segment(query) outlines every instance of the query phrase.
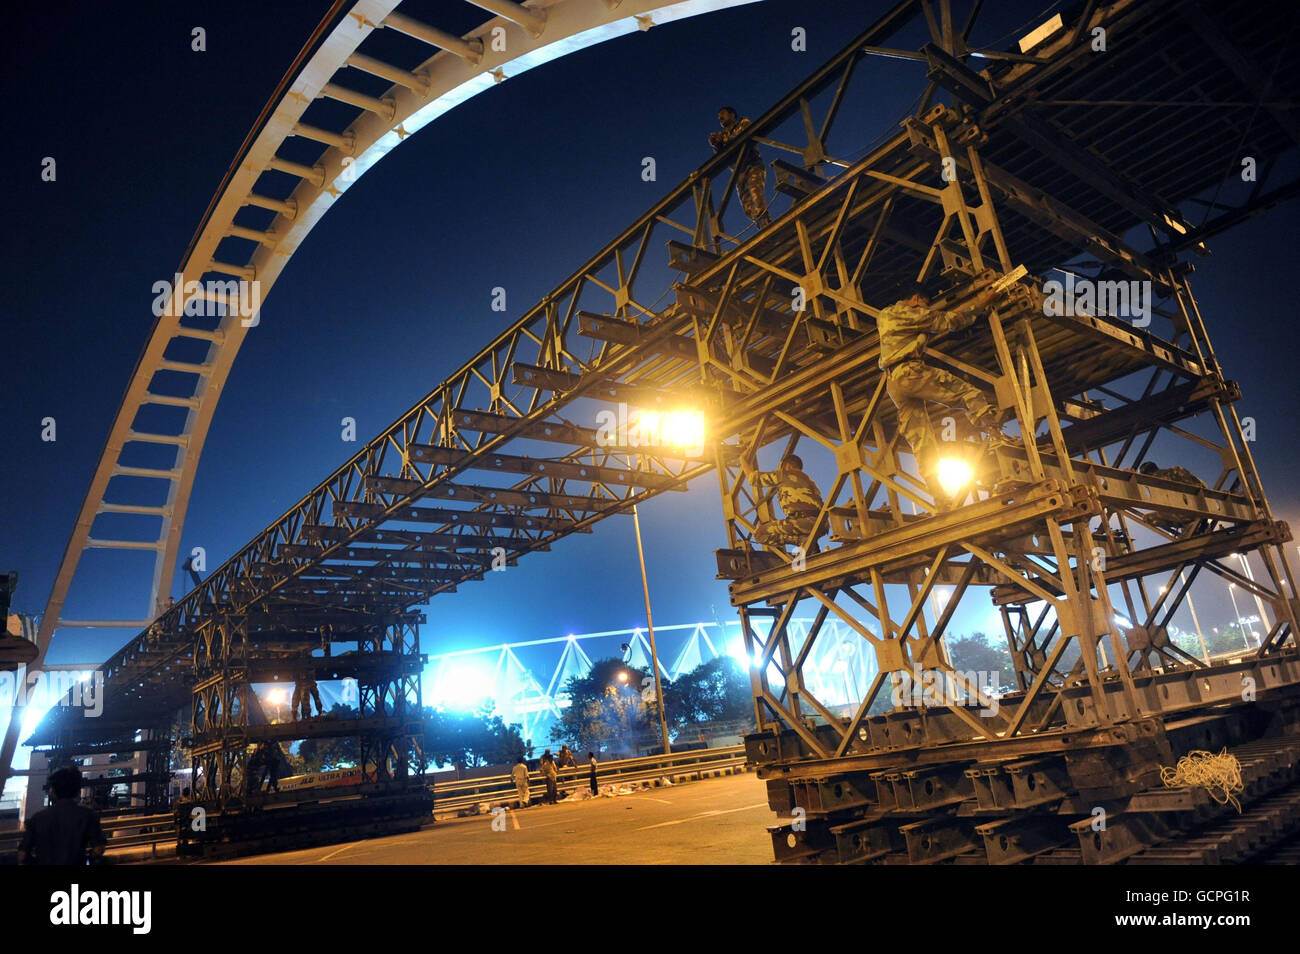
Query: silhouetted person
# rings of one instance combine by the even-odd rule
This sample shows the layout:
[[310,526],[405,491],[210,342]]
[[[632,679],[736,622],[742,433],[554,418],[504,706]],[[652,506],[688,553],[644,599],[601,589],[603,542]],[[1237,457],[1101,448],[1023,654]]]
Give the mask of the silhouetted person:
[[98,861],[103,853],[106,840],[95,812],[77,803],[84,779],[78,768],[70,766],[56,770],[50,776],[48,783],[53,805],[27,818],[18,853],[20,864],[67,866],[79,866]]
[[[752,143],[743,149],[735,164],[737,191],[743,211],[760,229],[770,224],[771,220],[767,207],[765,188],[766,169],[758,154],[756,144]],[[742,134],[750,125],[750,118],[740,118],[734,107],[722,106],[718,110],[719,131],[711,133],[708,139],[715,152],[720,152],[734,139]]]
[[311,717],[311,704],[314,700],[317,716],[323,715],[323,708],[315,677],[313,666],[309,657],[300,662],[295,679],[295,687],[291,704],[291,709],[295,718],[307,719]]
[[248,754],[246,772],[245,786],[247,793],[261,792],[264,780],[266,768],[266,750],[265,743],[260,743],[253,746],[252,752]]
[[588,755],[589,765],[589,783],[591,792],[594,797],[598,794],[597,769],[597,760],[594,752],[589,751]]
[[558,774],[555,759],[548,748],[540,759],[540,767],[546,786],[545,801],[554,804],[558,801],[558,793],[557,780]]
[[278,742],[271,741],[264,744],[265,748],[264,766],[268,781],[267,792],[279,792],[279,780],[284,759],[283,753]]

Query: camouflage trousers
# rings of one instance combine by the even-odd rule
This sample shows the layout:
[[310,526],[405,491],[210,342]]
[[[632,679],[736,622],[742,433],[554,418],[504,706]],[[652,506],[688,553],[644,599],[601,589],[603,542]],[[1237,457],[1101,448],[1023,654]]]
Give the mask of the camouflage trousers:
[[737,176],[737,189],[741,205],[745,215],[755,222],[761,224],[766,224],[770,219],[766,211],[767,202],[765,189],[766,169],[761,163],[756,163],[743,168]]
[[911,448],[923,477],[931,476],[937,469],[940,445],[926,407],[926,401],[952,408],[961,407],[972,425],[993,432],[999,431],[998,412],[977,388],[946,370],[928,366],[917,359],[896,364],[888,370],[887,391],[898,411],[899,429]]
[[762,522],[757,525],[754,532],[754,540],[761,544],[772,546],[802,546],[812,531],[816,519],[815,515],[788,516],[775,520]]
[[290,711],[297,719],[299,712],[304,720],[311,717],[311,703],[314,699],[317,715],[323,715],[323,708],[320,695],[316,683],[307,683],[295,684]]

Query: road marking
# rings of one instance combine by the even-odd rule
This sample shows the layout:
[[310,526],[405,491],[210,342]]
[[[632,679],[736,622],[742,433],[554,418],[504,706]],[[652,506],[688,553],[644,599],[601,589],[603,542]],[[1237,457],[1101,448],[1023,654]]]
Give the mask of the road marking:
[[737,812],[767,807],[767,802],[726,810],[713,810],[699,813],[680,819],[656,824],[635,829],[635,831],[642,831],[681,824],[694,820]]
[[321,864],[346,850],[362,843],[360,840],[343,846],[333,851],[314,862],[316,864]]

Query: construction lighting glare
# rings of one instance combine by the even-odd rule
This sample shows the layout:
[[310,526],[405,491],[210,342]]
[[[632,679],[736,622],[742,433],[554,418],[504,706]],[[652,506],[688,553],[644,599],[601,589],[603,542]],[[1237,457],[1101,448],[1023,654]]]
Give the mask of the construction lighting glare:
[[638,429],[643,437],[653,435],[654,439],[647,442],[664,446],[696,450],[702,454],[706,430],[703,412],[694,410],[680,409],[667,412],[643,411],[638,418]]
[[283,705],[288,699],[288,694],[286,690],[281,688],[277,688],[270,691],[268,699],[273,705],[278,706]]
[[432,697],[436,704],[440,704],[454,711],[471,711],[482,704],[493,695],[493,679],[491,673],[472,666],[459,666],[443,671],[435,686]]
[[974,470],[968,462],[960,458],[954,457],[940,458],[938,465],[938,479],[941,487],[949,497],[955,497],[970,484],[974,477]]
[[629,678],[627,671],[620,671],[617,677],[619,682],[626,683]]

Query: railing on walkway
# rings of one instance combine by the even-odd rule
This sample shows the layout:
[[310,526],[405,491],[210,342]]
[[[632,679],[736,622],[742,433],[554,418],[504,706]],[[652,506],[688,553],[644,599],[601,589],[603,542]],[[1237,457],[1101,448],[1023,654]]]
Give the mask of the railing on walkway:
[[[597,765],[598,785],[615,783],[625,784],[667,777],[675,782],[685,777],[705,777],[703,773],[742,766],[745,760],[743,744],[725,747],[689,750],[667,756],[661,755],[607,761]],[[175,840],[175,821],[172,812],[148,815],[129,815],[101,820],[101,826],[108,840],[107,851],[110,858],[123,850],[149,847],[151,856],[158,854],[159,846]],[[513,801],[517,790],[509,774],[445,783],[434,780],[429,784],[435,793],[434,816],[450,816],[484,802]],[[560,770],[557,786],[561,796],[589,785],[589,765],[580,765]],[[21,831],[0,832],[0,865],[15,863]],[[546,788],[540,771],[531,771],[529,777],[531,794],[535,796]],[[322,799],[330,798],[330,789],[322,789]]]

